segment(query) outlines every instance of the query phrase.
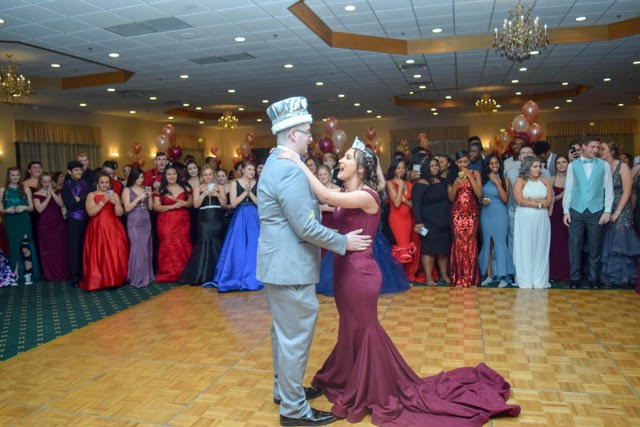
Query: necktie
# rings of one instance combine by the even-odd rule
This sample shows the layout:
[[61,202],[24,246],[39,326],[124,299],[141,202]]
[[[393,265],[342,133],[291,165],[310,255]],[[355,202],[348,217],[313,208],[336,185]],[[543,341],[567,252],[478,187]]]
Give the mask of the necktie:
[[548,165],[547,167],[547,160],[543,160],[542,164],[544,169],[547,169]]

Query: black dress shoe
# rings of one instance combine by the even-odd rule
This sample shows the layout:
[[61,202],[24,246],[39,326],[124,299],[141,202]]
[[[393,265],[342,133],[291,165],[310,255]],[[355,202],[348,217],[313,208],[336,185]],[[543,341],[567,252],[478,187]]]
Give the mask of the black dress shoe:
[[599,281],[589,281],[590,288],[595,290],[600,289],[601,285]]
[[[305,396],[307,400],[310,400],[320,396],[324,393],[322,391],[320,388],[312,387],[304,387]],[[281,403],[281,399],[278,399],[274,398],[274,403],[279,405]]]
[[580,282],[578,281],[571,281],[570,284],[570,288],[573,289],[579,289],[580,287]]
[[328,424],[335,422],[338,418],[334,415],[332,413],[318,410],[311,408],[311,412],[307,416],[299,418],[293,418],[287,417],[280,415],[280,426],[320,426]]

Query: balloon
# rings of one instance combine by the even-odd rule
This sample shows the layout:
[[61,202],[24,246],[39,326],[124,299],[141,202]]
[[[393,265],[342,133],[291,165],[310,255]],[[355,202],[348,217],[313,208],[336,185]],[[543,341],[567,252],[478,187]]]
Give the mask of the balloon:
[[136,161],[138,157],[132,150],[129,150],[126,155],[129,162],[130,161],[132,163]]
[[166,124],[162,126],[161,130],[162,134],[166,135],[170,140],[175,134],[175,127],[171,124]]
[[521,110],[523,116],[527,119],[529,123],[535,122],[538,116],[539,112],[539,108],[536,102],[529,100],[523,105]]
[[529,127],[529,128],[528,132],[530,137],[530,141],[533,142],[537,141],[541,139],[544,132],[542,128],[539,124],[534,122]]
[[345,143],[346,143],[347,137],[346,133],[342,130],[338,129],[333,133],[332,137],[332,141],[335,147],[342,149]]
[[250,152],[245,156],[245,160],[250,161],[255,163],[257,159],[256,160],[256,156],[252,153]]
[[141,168],[144,168],[145,162],[146,162],[144,157],[138,157],[136,161],[137,165]]
[[246,142],[250,147],[254,145],[255,141],[255,137],[253,133],[251,132],[250,132],[246,135],[245,140]]
[[242,154],[245,155],[249,152],[250,152],[250,148],[249,144],[245,141],[246,142],[242,143],[240,147],[242,151]]
[[381,143],[380,138],[375,138],[372,142],[372,146],[376,149],[380,147]]
[[498,140],[504,145],[508,144],[511,140],[511,136],[506,132],[501,132],[498,136]]
[[366,130],[366,134],[365,135],[367,140],[372,141],[376,138],[377,134],[376,128],[374,127],[368,127]]
[[243,151],[241,147],[240,147],[236,149],[235,152],[238,156],[242,156],[243,155]]
[[156,145],[159,150],[166,153],[169,145],[169,140],[167,136],[163,134],[162,135],[158,135],[156,138]]
[[322,153],[327,153],[332,151],[333,149],[333,145],[332,140],[328,137],[322,137],[317,145]]
[[174,161],[177,161],[182,155],[182,148],[178,145],[174,145],[169,148],[168,156]]
[[514,118],[513,123],[514,130],[517,132],[525,132],[529,129],[529,124],[526,118],[521,114],[519,114]]
[[325,123],[325,130],[327,134],[331,136],[336,131],[339,129],[339,124],[338,120],[334,117],[330,116]]
[[134,142],[131,147],[134,154],[139,154],[142,148],[140,143],[138,142]]
[[514,123],[513,121],[507,126],[506,133],[512,138],[513,138],[517,132],[516,131],[514,127]]
[[214,156],[215,156],[218,150],[218,147],[214,146],[210,147],[210,153]]

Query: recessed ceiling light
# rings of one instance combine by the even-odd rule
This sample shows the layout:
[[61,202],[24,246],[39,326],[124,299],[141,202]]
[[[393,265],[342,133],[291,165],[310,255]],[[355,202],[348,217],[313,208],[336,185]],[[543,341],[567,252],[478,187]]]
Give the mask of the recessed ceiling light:
[[247,38],[240,36],[234,38],[234,41],[239,42],[245,42]]
[[289,69],[293,68],[293,64],[284,64],[284,68]]
[[404,62],[407,64],[414,64],[415,62],[415,60],[413,59],[408,59]]
[[357,102],[353,104],[355,107],[359,107],[361,104],[358,102]]
[[234,89],[228,89],[228,91],[226,92],[231,93],[236,93],[236,90]]
[[262,120],[263,119],[259,118],[258,117],[257,122],[262,122]]
[[183,107],[190,107],[190,104],[188,103],[183,103],[183,105],[182,103]]
[[553,107],[555,110],[559,110],[560,108],[560,106],[555,106]]
[[327,118],[323,118],[322,121],[325,122],[327,121]]
[[520,70],[518,71],[522,72],[527,71],[527,68],[526,67],[522,67],[518,69]]
[[418,79],[422,77],[422,75],[420,74],[414,74],[413,77],[414,78]]
[[205,122],[201,120],[197,122],[200,124],[201,125],[205,123]]
[[158,99],[157,98],[156,96],[153,96],[149,97],[149,101],[150,100],[154,101]]
[[378,119],[382,118],[382,116],[380,115],[376,115],[377,120]]
[[183,74],[178,77],[181,79],[188,79],[189,77],[189,75],[185,74]]
[[169,120],[173,120],[174,118],[174,116],[168,116],[167,119]]
[[437,112],[433,112],[434,117],[435,116],[439,115],[439,113]]
[[0,25],[5,23],[5,20],[0,18]]
[[538,55],[540,52],[537,50],[532,50],[534,51],[530,51],[529,54],[532,55]]
[[420,84],[419,89],[426,89],[426,85],[421,85]]
[[446,94],[445,99],[449,100],[452,99],[452,96],[450,95],[447,95]]
[[510,81],[512,82],[511,83],[515,84],[520,82],[518,81],[520,80],[514,79]]
[[319,81],[314,84],[317,86],[322,86],[325,84],[321,81]]
[[432,31],[434,33],[440,33],[442,32],[442,28],[433,28]]
[[496,106],[497,108],[501,108],[501,104],[497,104]]
[[582,16],[578,17],[577,17],[574,19],[578,22],[582,22],[586,20],[586,17]]
[[413,95],[414,93],[414,91],[410,91],[409,94],[409,95]]
[[88,105],[85,103],[80,103],[79,106],[81,107],[85,107]]
[[53,62],[50,66],[53,68],[59,68],[61,67],[60,64],[54,63]]
[[244,111],[244,107],[240,107],[239,106],[238,111]]
[[570,85],[569,84],[569,82],[562,82],[561,85],[566,86]]
[[565,102],[568,103],[572,103],[572,99],[566,99]]
[[618,103],[619,108],[620,107],[624,106],[624,103]]
[[366,111],[367,114],[371,114],[373,111],[369,109],[367,110]]
[[514,95],[518,96],[522,95],[522,92],[520,91],[518,91],[514,93],[516,94]]
[[110,92],[116,92],[116,89],[114,88],[107,88],[107,91]]
[[497,110],[499,109],[493,109],[492,112],[494,112],[494,113],[499,111]]
[[595,122],[591,121],[590,123],[589,121],[589,126],[593,127],[594,125],[595,127]]
[[632,64],[635,65],[640,65],[640,60],[636,60],[635,62],[634,60]]
[[263,99],[261,102],[265,104],[269,103],[269,100],[267,99]]
[[345,96],[345,94],[338,94],[339,99],[340,98],[344,98]]
[[121,54],[114,52],[112,52],[108,54],[109,57],[114,58],[118,58],[120,55]]
[[194,108],[199,111],[203,109],[202,108],[201,106],[198,106]]
[[429,111],[433,111],[432,112],[437,110],[437,108],[433,107],[429,109],[431,110]]
[[129,114],[136,114],[136,111],[135,110],[131,110],[130,109]]
[[603,78],[604,83],[605,82],[607,82],[611,81],[611,78],[607,77],[605,78]]
[[356,10],[356,6],[352,5],[348,5],[344,7],[345,11],[352,12]]

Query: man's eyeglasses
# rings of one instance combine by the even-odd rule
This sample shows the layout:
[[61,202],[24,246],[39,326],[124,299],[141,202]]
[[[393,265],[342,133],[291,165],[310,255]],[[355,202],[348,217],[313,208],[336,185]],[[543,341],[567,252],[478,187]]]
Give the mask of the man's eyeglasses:
[[308,137],[311,137],[312,135],[312,134],[311,130],[307,130],[293,129],[294,133],[295,132],[301,133]]

